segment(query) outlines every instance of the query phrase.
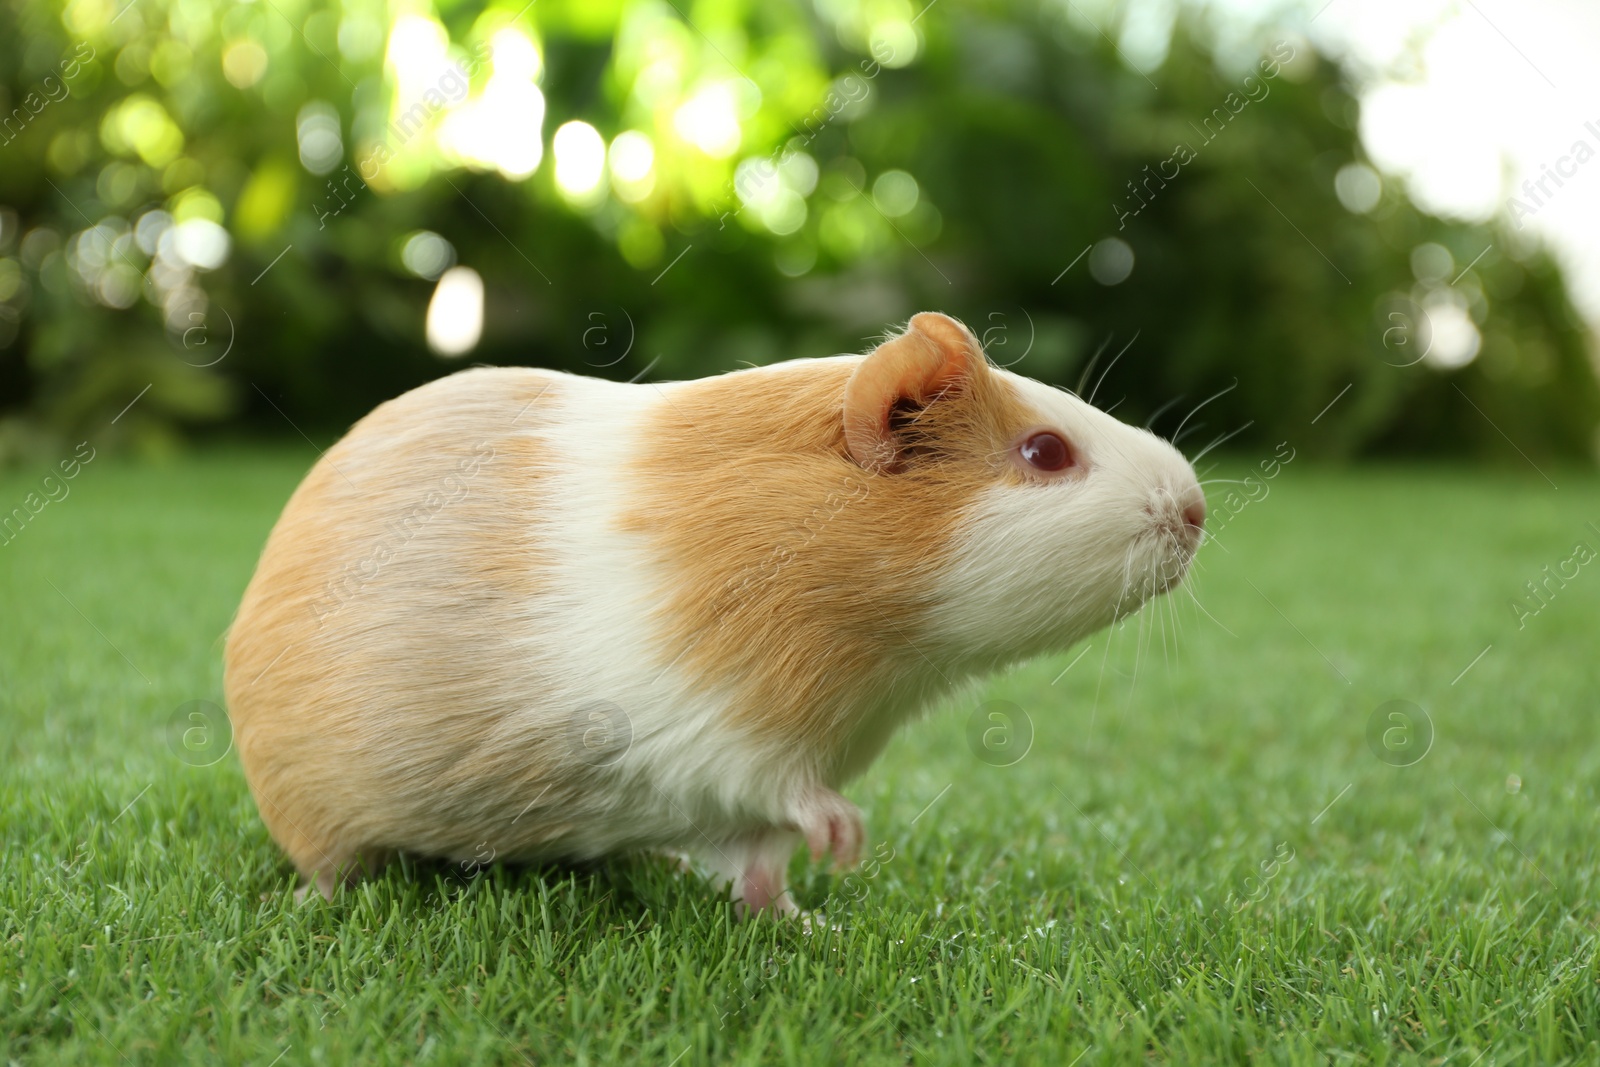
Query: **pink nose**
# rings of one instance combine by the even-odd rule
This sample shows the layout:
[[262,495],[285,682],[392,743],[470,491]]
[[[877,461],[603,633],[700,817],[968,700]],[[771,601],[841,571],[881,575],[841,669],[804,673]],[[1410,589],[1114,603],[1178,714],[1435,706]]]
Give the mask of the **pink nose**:
[[1206,513],[1206,505],[1202,498],[1190,504],[1183,511],[1183,516],[1187,525],[1195,528],[1197,532],[1203,530]]

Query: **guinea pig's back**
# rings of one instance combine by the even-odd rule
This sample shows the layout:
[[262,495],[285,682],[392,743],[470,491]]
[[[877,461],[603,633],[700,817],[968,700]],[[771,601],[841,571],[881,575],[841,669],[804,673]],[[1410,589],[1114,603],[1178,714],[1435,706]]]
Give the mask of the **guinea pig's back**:
[[[584,627],[574,620],[573,546],[583,543],[603,567],[602,530],[611,480],[589,460],[575,477],[573,452],[602,409],[623,429],[639,396],[634,388],[541,371],[508,368],[471,370],[426,385],[377,408],[323,456],[293,495],[269,539],[227,639],[225,688],[242,764],[270,829],[303,871],[346,865],[358,854],[399,847],[451,857],[471,848],[464,836],[499,822],[504,800],[551,790],[551,802],[566,788],[558,707],[571,707],[593,683],[572,670]],[[522,830],[502,834],[503,845],[535,826],[558,837],[563,827],[532,818]]]

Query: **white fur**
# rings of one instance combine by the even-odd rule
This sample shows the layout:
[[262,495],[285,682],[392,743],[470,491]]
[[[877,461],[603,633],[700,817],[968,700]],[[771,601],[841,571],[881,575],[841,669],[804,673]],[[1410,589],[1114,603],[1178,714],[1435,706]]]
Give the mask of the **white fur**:
[[[599,703],[608,707],[595,727],[632,735],[621,754],[588,772],[594,779],[581,804],[547,811],[536,805],[522,820],[553,819],[572,828],[556,847],[513,848],[499,858],[538,859],[550,853],[591,858],[639,847],[673,847],[691,851],[718,866],[738,867],[731,841],[754,826],[784,821],[801,776],[792,754],[766,750],[733,727],[728,701],[697,694],[674,664],[662,669],[655,609],[664,600],[669,576],[659,573],[637,534],[621,529],[631,471],[624,469],[643,448],[635,436],[660,404],[669,404],[673,386],[630,386],[577,377],[561,377],[556,401],[529,415],[557,471],[538,482],[538,493],[549,496],[542,508],[540,579],[551,587],[535,606],[505,623],[544,676],[520,696],[520,730],[531,736],[572,735],[572,711]],[[536,797],[506,797],[519,808]],[[591,754],[571,749],[575,761]]]
[[1039,415],[1040,427],[1064,431],[1088,473],[1047,484],[993,487],[970,509],[930,625],[943,651],[967,658],[974,670],[984,670],[1044,652],[1063,649],[1137,607],[1152,593],[1162,590],[1186,570],[1194,545],[1178,543],[1167,531],[1182,525],[1181,506],[1203,498],[1189,462],[1165,440],[1119,421],[1070,394],[997,369]]
[[[517,372],[474,371],[418,390],[409,403],[483,404],[483,439],[509,445],[518,436],[532,437],[542,469],[526,482],[537,499],[505,501],[535,517],[538,558],[527,561],[530,592],[514,603],[496,589],[457,590],[463,536],[443,509],[400,542],[395,561],[336,602],[304,654],[338,666],[350,648],[377,642],[428,659],[440,690],[472,706],[446,706],[387,661],[353,658],[329,696],[329,715],[363,717],[360,740],[337,767],[368,812],[334,813],[362,847],[415,850],[455,860],[589,858],[640,848],[687,849],[735,884],[735,895],[762,902],[781,889],[783,864],[803,830],[813,846],[848,854],[861,842],[859,814],[831,789],[864,769],[905,719],[978,671],[1045,650],[1063,648],[1171,582],[1186,566],[1194,545],[1184,540],[1181,505],[1200,496],[1192,470],[1175,449],[1069,395],[995,369],[1038,414],[1040,428],[1059,428],[1079,451],[1087,473],[1050,484],[996,485],[970,506],[931,617],[914,636],[921,658],[861,698],[868,703],[838,765],[820,771],[813,754],[759,739],[740,728],[732,694],[707,693],[668,656],[658,614],[674,588],[645,532],[625,526],[636,457],[649,450],[639,435],[682,385],[624,385],[566,375],[546,375],[554,386],[512,423],[486,401]],[[355,432],[327,456],[373,516],[399,514],[430,487],[409,483],[399,435]],[[262,761],[282,767],[315,753],[322,738],[285,737]],[[628,738],[610,750],[581,747],[591,708],[595,731]],[[337,530],[360,554],[381,520]],[[470,596],[493,597],[493,619],[462,604]],[[230,679],[230,699],[249,690],[243,679]],[[449,735],[451,722],[487,727]]]

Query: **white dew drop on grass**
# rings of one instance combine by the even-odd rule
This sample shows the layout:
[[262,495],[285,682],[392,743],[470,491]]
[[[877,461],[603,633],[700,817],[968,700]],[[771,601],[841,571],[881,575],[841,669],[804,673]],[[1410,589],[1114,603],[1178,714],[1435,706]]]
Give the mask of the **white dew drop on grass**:
[[425,330],[428,346],[440,356],[451,358],[463,356],[476,346],[481,336],[484,316],[484,288],[481,276],[469,266],[455,266],[446,271],[440,277],[428,307]]

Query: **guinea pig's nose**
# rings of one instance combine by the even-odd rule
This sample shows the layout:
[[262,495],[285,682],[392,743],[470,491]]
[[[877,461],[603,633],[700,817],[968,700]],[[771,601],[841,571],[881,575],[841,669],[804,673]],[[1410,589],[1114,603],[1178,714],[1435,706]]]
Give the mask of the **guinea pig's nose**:
[[1183,518],[1188,526],[1195,528],[1196,532],[1203,531],[1206,514],[1206,505],[1204,499],[1200,498],[1187,505],[1183,510]]

